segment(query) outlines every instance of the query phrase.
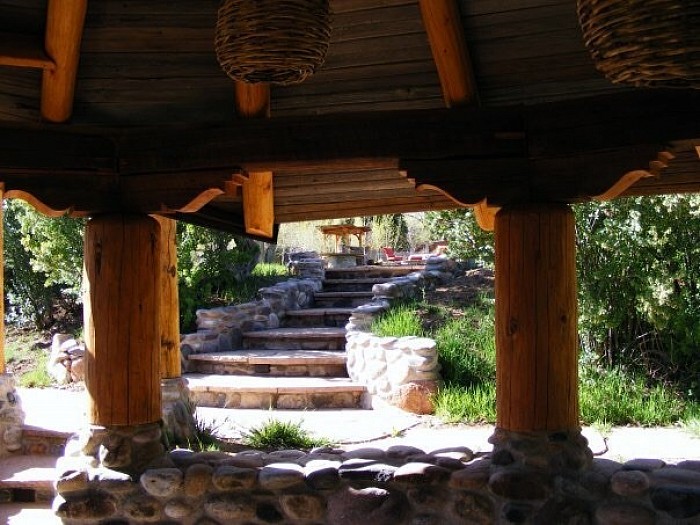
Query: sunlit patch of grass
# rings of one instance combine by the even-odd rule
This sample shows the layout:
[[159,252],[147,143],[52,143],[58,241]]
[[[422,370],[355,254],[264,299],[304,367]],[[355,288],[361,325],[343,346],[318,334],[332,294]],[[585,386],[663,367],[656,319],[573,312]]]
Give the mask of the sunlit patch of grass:
[[436,415],[447,422],[454,423],[459,422],[476,424],[496,422],[496,391],[494,383],[486,383],[467,387],[459,386],[454,384],[448,385],[440,389],[435,399]]
[[312,436],[308,431],[303,428],[301,422],[287,422],[271,418],[264,423],[245,432],[243,436],[243,444],[257,449],[270,450],[299,449],[307,450],[319,446],[329,445],[329,440]]
[[392,308],[373,322],[371,330],[373,334],[386,337],[423,336],[422,322],[416,310],[416,303],[402,303]]

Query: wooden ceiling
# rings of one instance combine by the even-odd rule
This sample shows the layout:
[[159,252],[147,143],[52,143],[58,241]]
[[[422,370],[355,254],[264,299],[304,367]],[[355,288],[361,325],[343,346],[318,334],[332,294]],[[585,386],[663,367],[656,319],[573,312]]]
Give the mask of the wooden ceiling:
[[700,98],[694,90],[670,91],[628,88],[612,85],[597,72],[582,41],[574,0],[331,0],[333,17],[331,46],[324,67],[302,85],[271,88],[268,120],[246,119],[236,108],[234,83],[219,69],[212,46],[218,0],[94,0],[87,2],[82,28],[81,0],[0,0],[0,177],[10,195],[28,198],[46,212],[88,214],[120,210],[159,212],[233,231],[243,230],[243,191],[247,172],[273,171],[271,195],[275,224],[293,221],[451,208],[488,199],[489,204],[500,205],[519,200],[555,200],[573,202],[595,197],[700,190]]

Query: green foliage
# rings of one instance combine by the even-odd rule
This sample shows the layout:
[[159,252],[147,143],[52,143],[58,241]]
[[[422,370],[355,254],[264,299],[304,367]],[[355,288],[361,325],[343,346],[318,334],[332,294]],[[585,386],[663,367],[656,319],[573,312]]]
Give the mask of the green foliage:
[[371,329],[372,333],[381,336],[401,337],[414,335],[419,336],[423,335],[422,322],[416,310],[417,303],[403,303],[394,306],[383,315],[377,318],[373,321]]
[[271,418],[260,426],[251,428],[244,436],[244,444],[256,449],[273,450],[296,449],[309,449],[330,444],[328,440],[311,436],[302,426],[302,422],[287,422]]
[[30,322],[39,329],[47,329],[55,320],[56,307],[60,306],[64,315],[74,310],[79,297],[82,261],[81,221],[66,218],[48,219],[41,216],[22,201],[8,200],[3,202],[4,210],[4,225],[5,286],[7,305],[7,317],[9,321],[21,323]]
[[678,394],[661,384],[648,386],[643,378],[618,368],[601,369],[591,366],[581,367],[580,396],[581,416],[584,424],[608,425],[606,424],[623,425],[629,424],[645,426],[667,425],[683,419],[687,409],[695,410],[692,405],[686,405]]
[[464,261],[472,259],[485,266],[493,266],[495,252],[493,233],[482,230],[476,222],[473,212],[469,209],[454,210],[433,212],[426,213],[426,219],[427,227],[434,239],[444,239],[448,241],[448,254],[455,259]]
[[239,238],[231,234],[178,222],[178,265],[181,329],[186,332],[194,327],[196,309],[210,307],[225,304],[235,298],[234,291],[250,274],[257,261],[259,250],[256,242],[243,238]]
[[372,232],[372,237],[375,243],[378,242],[383,246],[393,247],[397,251],[409,250],[408,235],[408,225],[406,219],[403,214],[392,214],[373,217],[371,222]]
[[446,383],[458,385],[465,387],[474,387],[490,384],[495,381],[495,367],[496,363],[495,350],[494,321],[494,311],[493,306],[486,311],[476,307],[469,307],[464,312],[464,316],[450,321],[438,329],[435,335],[441,369],[441,375]]
[[679,380],[697,395],[699,366],[695,356],[700,345],[700,195],[674,195],[668,196],[621,199],[612,203],[584,204],[576,207],[580,322],[581,338],[585,351],[601,357],[609,366],[624,365],[664,380]]
[[448,384],[440,389],[435,399],[435,414],[446,422],[454,423],[461,422],[476,424],[485,423],[494,423],[496,419],[496,392],[495,383],[491,382],[466,387],[455,384]]
[[53,381],[47,370],[48,355],[42,351],[36,353],[37,357],[31,369],[21,374],[18,379],[18,382],[21,387],[28,388],[44,388],[52,385]]

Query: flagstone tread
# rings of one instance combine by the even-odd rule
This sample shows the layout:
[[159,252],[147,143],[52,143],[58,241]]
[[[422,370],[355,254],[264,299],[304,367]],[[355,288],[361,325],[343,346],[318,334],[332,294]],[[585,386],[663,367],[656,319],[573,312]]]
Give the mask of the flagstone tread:
[[6,456],[0,460],[0,488],[4,489],[11,488],[34,489],[51,491],[56,477],[56,467],[57,457],[42,455],[20,455],[16,456]]
[[371,291],[367,292],[361,291],[342,291],[338,292],[315,292],[314,295],[315,298],[356,298],[373,297],[373,293]]
[[274,338],[278,339],[291,338],[297,339],[301,338],[312,339],[336,338],[345,337],[346,332],[345,328],[333,327],[288,327],[246,332],[242,334],[244,338],[251,339],[270,339]]
[[367,278],[327,278],[323,280],[323,284],[330,284],[335,285],[346,284],[350,285],[357,284],[377,284],[386,282],[390,278],[384,277],[369,277]]
[[188,357],[190,361],[206,362],[219,364],[278,365],[282,364],[291,366],[298,365],[326,365],[333,364],[344,365],[346,361],[346,355],[344,351],[320,350],[276,350],[253,349],[249,350],[240,350],[224,352],[193,354]]
[[290,317],[312,317],[316,316],[320,317],[328,315],[351,315],[355,308],[351,307],[344,308],[342,307],[331,307],[327,308],[307,308],[296,310],[289,310],[285,312],[285,316]]
[[194,392],[209,391],[223,392],[227,391],[246,392],[265,392],[275,394],[299,394],[322,393],[355,392],[360,393],[367,391],[365,387],[353,382],[347,378],[307,377],[279,377],[257,376],[239,376],[207,374],[184,374],[189,389]]

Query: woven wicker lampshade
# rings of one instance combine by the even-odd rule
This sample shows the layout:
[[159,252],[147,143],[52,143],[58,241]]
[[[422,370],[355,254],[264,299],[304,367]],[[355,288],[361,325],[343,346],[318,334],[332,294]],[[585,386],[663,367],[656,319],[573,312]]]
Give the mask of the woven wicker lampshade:
[[578,0],[578,14],[585,41],[597,68],[612,82],[654,87],[685,87],[700,88],[700,0]]
[[330,39],[330,16],[328,0],[225,0],[220,4],[216,29],[215,44],[217,58],[223,70],[234,80],[252,83],[267,82],[278,84],[293,84],[301,82],[313,74],[324,62]]

